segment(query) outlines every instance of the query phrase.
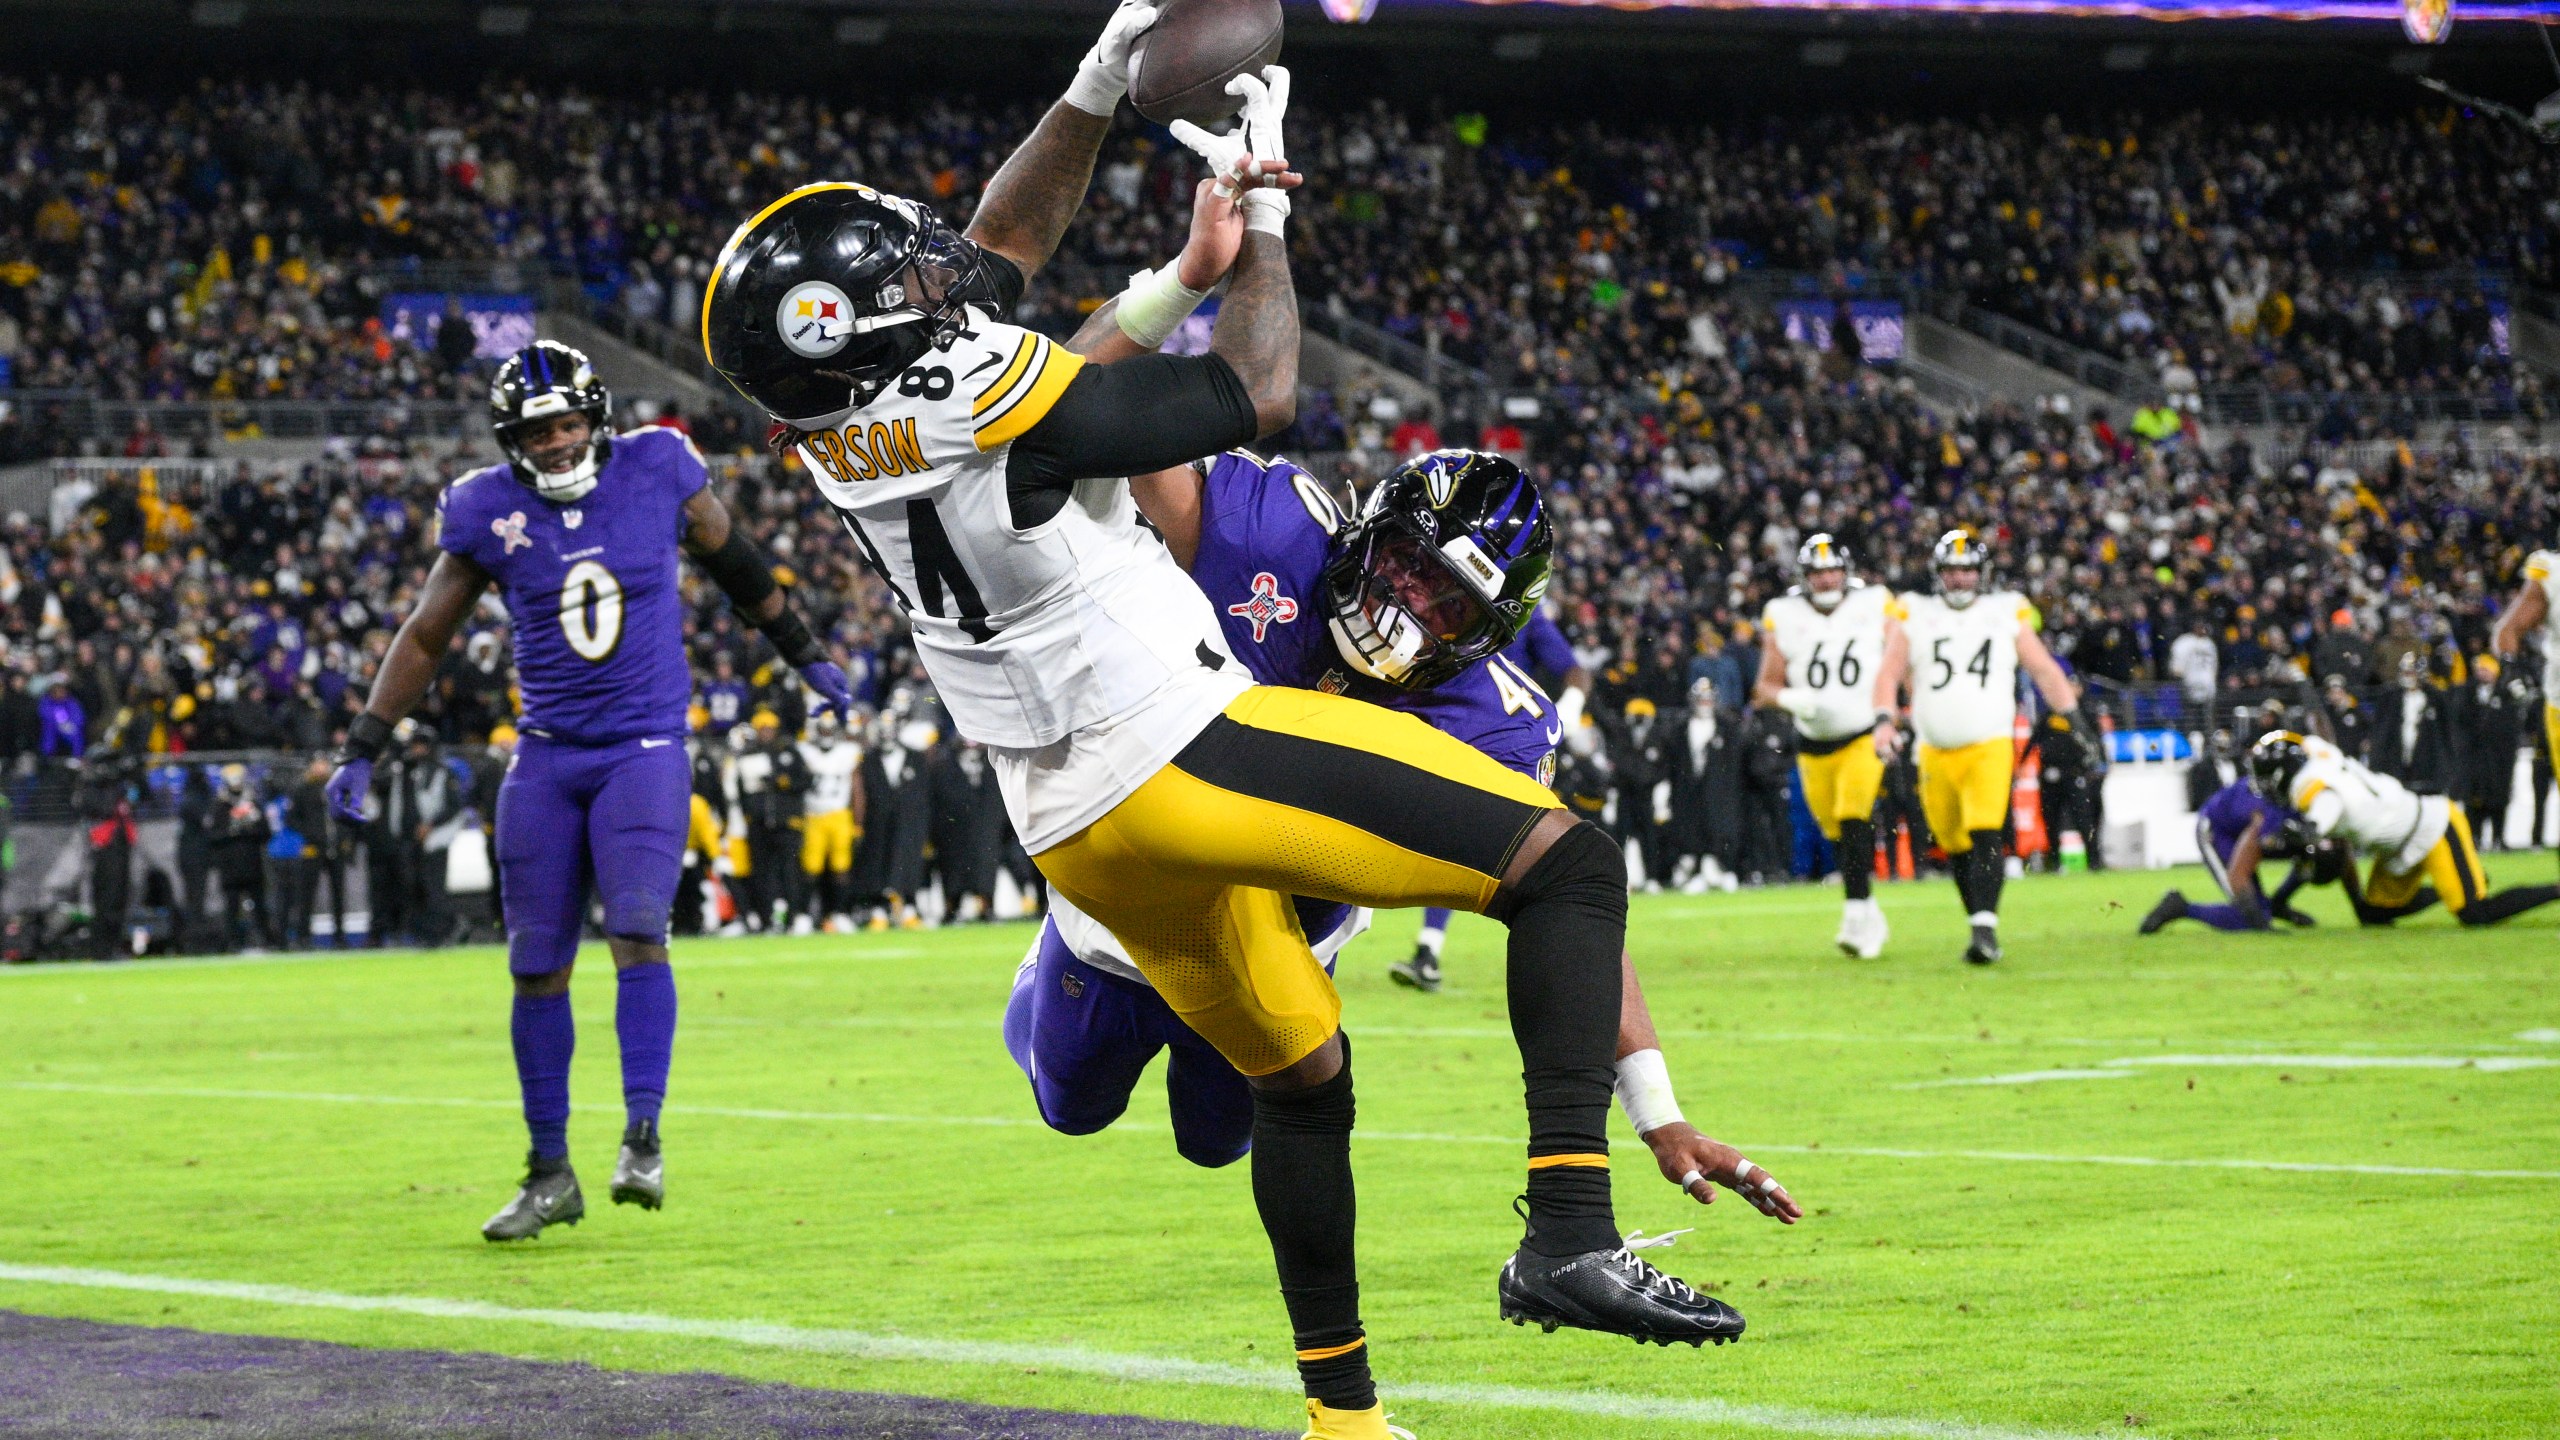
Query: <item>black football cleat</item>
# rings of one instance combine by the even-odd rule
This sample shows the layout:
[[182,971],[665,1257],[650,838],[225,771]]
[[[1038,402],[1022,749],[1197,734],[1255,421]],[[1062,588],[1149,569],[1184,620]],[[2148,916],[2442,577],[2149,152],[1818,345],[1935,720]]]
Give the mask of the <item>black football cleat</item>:
[[2189,903],[2181,891],[2172,890],[2165,895],[2140,923],[2139,933],[2145,936],[2155,934],[2171,922],[2187,915]]
[[653,1211],[662,1207],[665,1192],[661,1148],[656,1127],[652,1121],[636,1121],[626,1129],[609,1192],[614,1204],[636,1204]]
[[1546,1333],[1567,1326],[1626,1336],[1642,1344],[1721,1344],[1740,1337],[1746,1327],[1743,1317],[1731,1307],[1662,1272],[1624,1248],[1593,1251],[1569,1257],[1545,1257],[1524,1247],[1505,1263],[1498,1282],[1501,1316],[1515,1324],[1538,1324]]
[[484,1238],[494,1243],[534,1238],[551,1225],[575,1225],[584,1217],[583,1197],[574,1173],[565,1160],[529,1160],[527,1174],[516,1196],[481,1228]]
[[1975,925],[1971,929],[1971,939],[1964,955],[1965,961],[1977,965],[1990,965],[2001,961],[2002,954],[1996,926]]
[[2289,904],[2271,911],[2271,918],[2282,921],[2289,925],[2299,928],[2313,928],[2317,923],[2315,917]]
[[1442,984],[1439,956],[1427,948],[1418,946],[1409,960],[1389,965],[1389,975],[1397,985],[1427,993],[1439,991]]

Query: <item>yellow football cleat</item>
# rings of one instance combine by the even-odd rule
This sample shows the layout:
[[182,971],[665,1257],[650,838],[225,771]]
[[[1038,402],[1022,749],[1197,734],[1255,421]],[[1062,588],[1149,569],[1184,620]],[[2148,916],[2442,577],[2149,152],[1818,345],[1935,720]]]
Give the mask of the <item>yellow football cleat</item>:
[[1411,1431],[1388,1424],[1382,1405],[1374,1405],[1364,1410],[1354,1411],[1336,1410],[1311,1398],[1306,1401],[1309,1428],[1302,1440],[1417,1440]]

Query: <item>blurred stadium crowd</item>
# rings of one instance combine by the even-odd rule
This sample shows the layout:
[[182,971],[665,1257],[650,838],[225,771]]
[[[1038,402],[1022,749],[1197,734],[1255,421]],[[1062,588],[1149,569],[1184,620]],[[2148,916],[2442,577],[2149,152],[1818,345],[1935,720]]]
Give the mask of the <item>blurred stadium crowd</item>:
[[[1749,713],[1760,607],[1787,587],[1798,540],[1829,529],[1885,584],[1920,587],[1937,533],[1974,524],[2116,729],[2251,739],[2265,707],[2324,707],[2342,736],[2420,787],[2486,799],[2537,736],[2538,675],[2498,673],[2486,636],[2528,553],[2553,532],[2553,463],[2532,445],[2410,445],[2404,415],[2340,399],[2314,436],[2210,444],[2193,408],[1937,412],[1849,341],[1824,351],[1790,336],[1762,279],[1792,271],[1824,297],[1916,290],[1954,296],[2138,366],[2172,394],[2216,384],[2491,397],[2530,433],[2547,401],[2500,344],[2493,296],[2555,278],[2560,162],[2516,138],[2431,117],[2045,121],[1896,119],[1617,131],[1408,114],[1383,105],[1312,122],[1300,143],[1325,208],[1296,230],[1301,294],[1483,375],[1427,408],[1358,386],[1310,395],[1279,448],[1352,480],[1444,443],[1524,452],[1555,506],[1563,564],[1553,592],[1605,738],[1566,777],[1646,851],[1653,880],[1697,881],[1704,855],[1744,878],[1820,871],[1785,816],[1787,725]],[[128,398],[476,398],[486,375],[467,334],[392,336],[380,297],[423,262],[514,263],[651,327],[692,328],[704,265],[736,218],[799,181],[851,173],[961,214],[1030,114],[944,105],[877,115],[776,95],[600,97],[565,88],[439,93],[204,83],[186,95],[0,74],[0,357],[16,386]],[[137,814],[179,819],[169,895],[114,896],[116,913],[163,912],[153,945],[307,944],[360,870],[375,934],[439,941],[488,923],[485,895],[444,883],[485,821],[512,711],[506,618],[486,608],[436,686],[411,763],[385,767],[380,819],[349,835],[324,820],[304,757],[334,745],[427,566],[434,497],[473,452],[392,431],[311,461],[106,471],[0,531],[0,767],[17,821],[77,816],[88,848],[132,845]],[[973,750],[947,737],[891,604],[818,499],[724,409],[685,425],[870,707],[863,851],[823,903],[803,881],[790,803],[742,790],[738,772],[787,773],[804,712],[790,675],[690,572],[706,873],[724,873],[736,907],[693,924],[875,918],[994,913],[999,869],[1030,883]],[[1029,303],[1056,332],[1178,244],[1191,166],[1135,124],[1106,153],[1089,210]],[[1703,679],[1758,762],[1712,819],[1659,805],[1669,726]],[[0,463],[83,448],[25,405],[0,418]],[[141,428],[104,447],[141,460],[206,446]],[[2079,829],[2097,833],[2095,774],[2056,776]],[[42,916],[13,920],[12,947],[42,944]]]

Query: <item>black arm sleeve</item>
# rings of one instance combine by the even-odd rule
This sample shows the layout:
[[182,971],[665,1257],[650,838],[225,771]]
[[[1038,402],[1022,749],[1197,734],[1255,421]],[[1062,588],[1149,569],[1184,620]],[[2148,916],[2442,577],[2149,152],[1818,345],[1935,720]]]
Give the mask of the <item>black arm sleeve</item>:
[[1081,479],[1130,476],[1165,469],[1252,442],[1260,431],[1257,412],[1247,388],[1225,357],[1214,354],[1183,356],[1151,354],[1108,365],[1088,365],[1077,374],[1046,415],[1013,443],[1008,456],[1008,490],[1014,526],[1022,530],[1044,523],[1062,507],[1072,484]]
[[713,551],[695,556],[698,567],[721,588],[744,618],[778,588],[769,568],[743,533],[743,527],[733,526],[725,544]]

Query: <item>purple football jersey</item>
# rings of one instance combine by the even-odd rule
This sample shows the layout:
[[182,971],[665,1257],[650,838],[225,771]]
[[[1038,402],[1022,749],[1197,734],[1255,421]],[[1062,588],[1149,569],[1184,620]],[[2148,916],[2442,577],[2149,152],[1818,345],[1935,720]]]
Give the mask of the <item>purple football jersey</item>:
[[2262,836],[2270,837],[2285,821],[2285,812],[2254,792],[2245,782],[2234,782],[2214,792],[2199,813],[2206,826],[2211,841],[2220,858],[2227,860],[2253,818],[2260,820]]
[[1544,784],[1552,780],[1552,754],[1562,731],[1551,704],[1531,680],[1497,654],[1440,686],[1415,693],[1358,675],[1343,662],[1324,618],[1322,574],[1342,516],[1320,484],[1295,465],[1233,450],[1214,459],[1205,486],[1201,541],[1191,574],[1216,608],[1229,646],[1261,684],[1331,690],[1412,715]]
[[1558,681],[1581,664],[1560,626],[1542,604],[1503,653],[1518,669],[1543,681]]
[[678,575],[684,504],[709,480],[704,463],[688,438],[673,429],[649,428],[617,436],[593,491],[565,506],[544,501],[502,465],[468,475],[448,488],[440,503],[439,545],[493,575],[511,617],[525,730],[580,745],[606,745],[637,738],[683,736],[691,683],[684,642]]

